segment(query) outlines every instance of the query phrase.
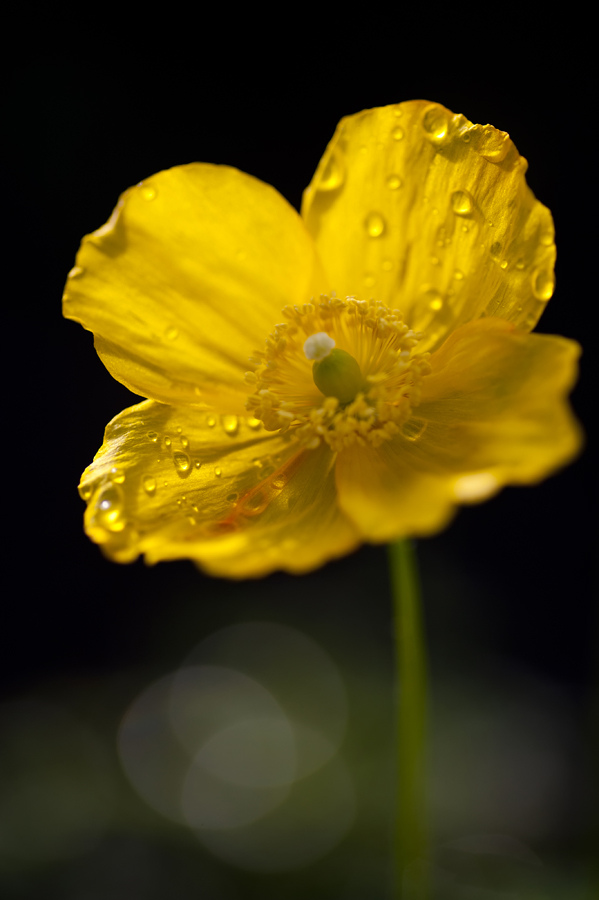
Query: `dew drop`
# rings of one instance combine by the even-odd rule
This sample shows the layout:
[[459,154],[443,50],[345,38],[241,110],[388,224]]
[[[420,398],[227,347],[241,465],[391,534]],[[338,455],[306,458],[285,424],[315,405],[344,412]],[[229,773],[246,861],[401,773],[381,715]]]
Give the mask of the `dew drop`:
[[92,494],[92,490],[91,486],[88,485],[79,487],[79,494],[81,498],[85,501],[89,500]]
[[471,135],[469,131],[467,131],[462,134],[462,141],[465,143],[469,143],[471,139]]
[[109,478],[113,484],[122,484],[125,480],[125,472],[121,469],[117,467],[111,467],[109,474]]
[[116,485],[112,485],[104,488],[98,497],[97,506],[97,520],[99,525],[108,531],[114,533],[120,532],[125,528],[126,522],[123,507],[123,497],[122,490]]
[[472,213],[474,206],[473,198],[466,190],[457,190],[452,193],[451,198],[451,204],[453,212],[457,215],[462,216],[467,216]]
[[330,155],[325,165],[321,179],[318,184],[319,189],[326,191],[334,190],[340,187],[344,180],[344,172],[340,161],[336,152],[334,150]]
[[401,433],[405,439],[414,442],[420,440],[426,430],[428,423],[424,420],[417,418],[412,418],[404,423]]
[[190,444],[189,440],[186,436],[182,436],[181,439],[181,443],[182,447],[186,450],[189,449]]
[[364,286],[368,288],[373,287],[375,283],[376,279],[375,278],[371,273],[367,273],[364,277],[363,282]]
[[176,451],[173,455],[173,462],[177,471],[180,473],[189,473],[191,463],[188,454],[181,451]]
[[457,269],[455,269],[453,274],[453,278],[458,281],[460,281],[464,279],[464,274],[461,270]]
[[213,416],[208,416],[206,420],[207,427],[212,428],[215,426],[216,422],[216,418]]
[[198,470],[201,466],[201,461],[198,459],[196,459],[194,463],[194,467]]
[[216,477],[220,478],[222,475],[222,469],[221,467],[217,467],[214,469],[214,473]]
[[260,419],[254,417],[250,417],[245,421],[248,427],[253,430],[257,430],[261,428],[262,424]]
[[85,272],[85,268],[78,266],[74,266],[69,272],[67,277],[70,279],[75,279],[81,277]]
[[396,126],[392,132],[392,136],[393,140],[398,141],[402,140],[405,134],[404,130],[400,126]]
[[151,476],[144,476],[142,480],[142,484],[143,488],[147,494],[151,496],[155,493],[157,486],[156,479]]
[[233,415],[224,415],[222,418],[222,422],[223,428],[226,434],[230,436],[234,436],[238,433],[239,427],[239,420],[237,416]]
[[239,496],[238,493],[233,492],[233,493],[228,494],[226,498],[227,501],[232,503],[236,502]]
[[147,434],[148,439],[152,442],[156,443],[159,437],[158,433],[157,433],[153,431]]
[[143,199],[147,201],[151,201],[155,199],[157,195],[157,191],[156,188],[148,184],[140,183],[140,193]]
[[178,337],[179,333],[178,329],[174,326],[169,326],[165,331],[165,336],[168,340],[173,341]]
[[501,269],[506,270],[508,267],[508,262],[506,259],[502,259],[500,263],[500,267]]
[[523,258],[519,258],[516,262],[515,264],[515,268],[519,270],[523,270],[525,267],[525,261]]
[[391,190],[396,190],[400,188],[402,184],[401,178],[396,174],[391,174],[386,178],[386,183],[387,187]]
[[543,268],[537,268],[532,275],[532,285],[534,296],[538,299],[544,302],[548,301],[551,297],[553,293],[555,285],[553,274],[551,271]]
[[425,112],[423,118],[423,126],[426,133],[433,139],[437,141],[441,141],[446,137],[447,131],[447,120],[445,114],[441,108],[437,106],[431,106]]
[[540,239],[540,243],[544,246],[551,246],[554,241],[554,237],[552,231],[546,231],[541,235]]
[[438,311],[442,308],[443,304],[443,297],[436,291],[432,290],[427,293],[428,299],[428,304],[429,308],[433,311]]
[[164,439],[164,444],[167,449],[171,449],[170,448],[172,444],[172,440],[167,435]]
[[365,225],[368,235],[373,238],[376,238],[383,234],[385,230],[385,222],[381,214],[377,212],[370,212],[365,220]]
[[491,245],[490,250],[490,252],[493,257],[498,257],[501,253],[502,247],[500,242],[495,242]]

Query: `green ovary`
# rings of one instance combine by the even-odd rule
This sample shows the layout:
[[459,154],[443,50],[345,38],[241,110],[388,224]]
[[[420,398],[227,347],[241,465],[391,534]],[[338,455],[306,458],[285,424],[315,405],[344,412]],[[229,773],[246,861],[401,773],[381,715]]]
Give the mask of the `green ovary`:
[[348,353],[341,349],[334,348],[323,359],[315,361],[312,368],[314,382],[320,391],[327,397],[335,397],[343,404],[353,401],[358,393],[367,390],[358,362]]

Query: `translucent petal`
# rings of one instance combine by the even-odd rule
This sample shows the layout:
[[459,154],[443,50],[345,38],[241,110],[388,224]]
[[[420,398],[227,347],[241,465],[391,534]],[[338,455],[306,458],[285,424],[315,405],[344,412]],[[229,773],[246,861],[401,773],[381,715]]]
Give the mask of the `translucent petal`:
[[288,436],[265,432],[256,420],[207,414],[147,401],[122,412],[107,427],[104,444],[82,478],[79,492],[88,503],[85,519],[86,532],[114,561],[129,562],[144,554],[147,562],[189,557],[211,573],[235,577],[261,576],[275,569],[299,572],[314,568],[328,560],[351,550],[359,543],[355,529],[339,511],[336,504],[332,454],[328,448],[300,451]]
[[325,288],[314,246],[299,216],[273,188],[232,168],[194,163],[164,171],[123,193],[109,223],[84,239],[66,285],[63,312],[94,333],[96,349],[112,375],[136,393],[173,404],[242,408],[247,391],[242,380],[254,349],[264,347],[265,338],[281,317],[281,308],[287,304],[304,303]]
[[520,156],[508,135],[488,125],[475,125],[439,105],[423,101],[413,101],[367,111],[342,119],[303,198],[302,214],[324,260],[332,286],[340,296],[374,297],[392,308],[399,308],[412,329],[426,332],[420,349],[436,348],[452,329],[483,314],[501,317],[529,331],[534,327],[553,291],[554,233],[550,212],[537,201],[525,182],[526,160]]
[[382,445],[377,451],[355,446],[339,455],[337,465],[339,504],[367,539],[379,541],[435,532],[446,524],[456,504],[485,500],[506,484],[529,484],[537,482],[571,460],[581,448],[581,433],[565,399],[574,381],[579,348],[576,343],[559,337],[523,334],[502,320],[482,319],[459,328],[431,358],[432,374],[424,378],[421,402],[397,438]]

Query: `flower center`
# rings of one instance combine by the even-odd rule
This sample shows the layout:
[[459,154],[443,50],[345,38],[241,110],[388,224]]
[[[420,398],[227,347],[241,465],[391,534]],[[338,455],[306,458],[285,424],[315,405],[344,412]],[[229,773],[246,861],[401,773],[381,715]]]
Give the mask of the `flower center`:
[[317,447],[323,440],[336,452],[356,441],[377,446],[398,433],[419,402],[422,377],[429,372],[428,354],[413,352],[420,336],[409,329],[398,310],[391,310],[376,301],[359,301],[351,297],[344,299],[321,295],[318,301],[282,309],[286,322],[277,325],[266,341],[265,350],[257,351],[251,360],[255,370],[246,374],[246,382],[255,388],[245,404],[251,414],[262,421],[266,429],[283,431],[306,447]]

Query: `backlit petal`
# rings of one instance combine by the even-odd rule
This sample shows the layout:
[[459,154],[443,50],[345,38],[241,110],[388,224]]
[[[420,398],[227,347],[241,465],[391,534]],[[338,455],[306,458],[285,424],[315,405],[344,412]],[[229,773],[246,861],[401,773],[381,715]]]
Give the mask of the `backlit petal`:
[[445,525],[457,503],[477,502],[487,498],[507,484],[528,484],[537,482],[571,460],[581,448],[581,433],[565,399],[575,379],[579,346],[561,337],[523,334],[502,320],[484,319],[459,328],[431,358],[432,373],[423,380],[422,400],[398,437],[375,450],[354,446],[337,457],[337,478],[340,505],[367,539],[382,541],[404,536],[433,533]]
[[194,163],[164,171],[123,193],[109,223],[84,239],[65,289],[64,312],[94,333],[96,349],[111,373],[134,392],[169,403],[241,410],[247,392],[242,379],[254,349],[263,347],[266,336],[280,319],[283,305],[305,302],[325,288],[314,246],[299,216],[273,188],[232,168]]
[[302,214],[315,241],[337,295],[373,296],[391,308],[399,308],[412,329],[426,332],[420,349],[437,348],[450,330],[483,314],[501,317],[528,330],[534,327],[553,291],[554,244],[552,216],[527,187],[524,176],[527,166],[507,134],[489,126],[475,125],[439,105],[423,101],[413,101],[367,111],[342,119],[303,198]]
[[107,427],[104,444],[82,477],[80,492],[88,504],[85,518],[86,532],[114,560],[128,563],[142,553],[148,562],[189,557],[211,573],[236,577],[261,576],[277,568],[297,572],[313,569],[329,559],[351,551],[358,543],[357,532],[335,505],[334,456],[328,448],[298,451],[297,445],[284,436],[265,432],[256,421],[229,416],[215,416],[147,401],[122,412]]

